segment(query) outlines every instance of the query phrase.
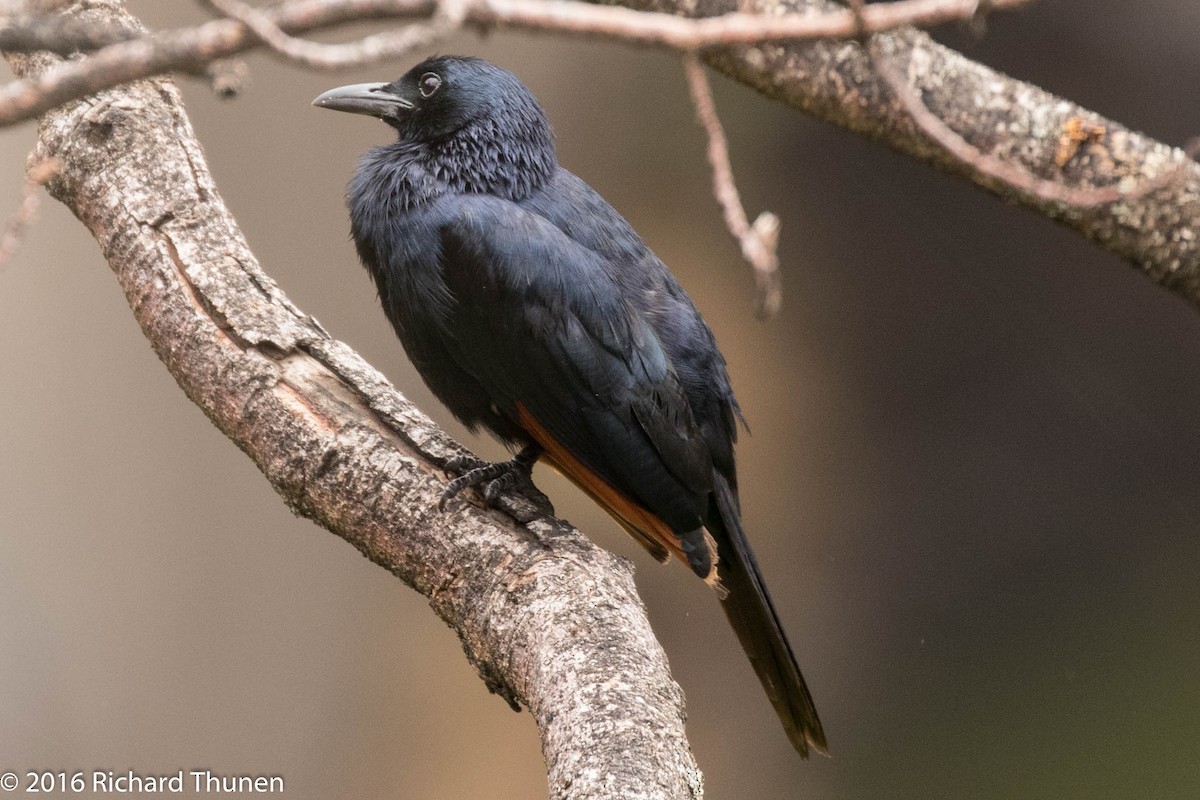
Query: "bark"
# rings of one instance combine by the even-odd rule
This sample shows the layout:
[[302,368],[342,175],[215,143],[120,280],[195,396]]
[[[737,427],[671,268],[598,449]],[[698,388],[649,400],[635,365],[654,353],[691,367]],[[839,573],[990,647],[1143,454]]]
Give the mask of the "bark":
[[[289,506],[347,540],[368,557],[428,597],[432,608],[459,634],[467,656],[489,687],[514,706],[529,708],[538,724],[553,798],[701,798],[701,779],[684,734],[684,702],[635,592],[629,564],[593,546],[569,525],[543,513],[543,504],[520,497],[505,498],[506,515],[463,502],[442,514],[435,503],[444,485],[438,466],[462,450],[363,360],[296,307],[261,268],[217,192],[174,85],[166,79],[131,83],[52,110],[42,116],[35,156],[61,159],[61,172],[47,186],[94,234],[149,342],[186,393],[232,441],[250,456]],[[68,12],[84,23],[136,25],[116,0],[80,0]],[[9,58],[21,76],[42,75],[56,60],[44,54]]]
[[[918,90],[926,106],[975,147],[1021,167],[1039,177],[1083,187],[1104,186],[1123,181],[1134,187],[1176,170],[1179,176],[1144,195],[1090,208],[1073,207],[990,178],[972,164],[955,158],[918,127],[876,72],[864,48],[856,42],[766,44],[707,50],[704,60],[719,71],[772,97],[830,122],[877,139],[892,148],[975,183],[1004,198],[1056,220],[1131,262],[1152,280],[1200,308],[1200,167],[1182,152],[1030,84],[1010,78],[937,43],[921,30],[905,29],[879,35],[882,49],[900,73]],[[740,10],[773,13],[816,11],[839,7],[828,0],[618,0],[620,6],[706,17]],[[1075,121],[1081,121],[1090,129],[1104,129],[1098,141],[1088,143],[1060,168],[1057,148]]]

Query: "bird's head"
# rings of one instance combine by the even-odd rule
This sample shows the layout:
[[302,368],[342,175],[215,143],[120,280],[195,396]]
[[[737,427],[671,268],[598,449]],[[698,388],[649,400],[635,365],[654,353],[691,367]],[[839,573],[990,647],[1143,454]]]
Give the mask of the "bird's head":
[[549,125],[537,100],[523,83],[510,72],[481,59],[456,56],[439,56],[424,60],[392,83],[367,83],[338,87],[322,94],[312,102],[318,107],[377,117],[396,129],[405,141],[436,143],[470,127],[507,128],[516,134],[527,135],[541,128],[549,137]]
[[357,84],[328,90],[312,102],[318,107],[378,117],[398,131],[402,145],[419,149],[430,171],[455,190],[496,193],[513,199],[525,195],[551,175],[557,166],[551,128],[542,108],[527,87],[510,72],[478,58],[441,56],[425,60],[391,83]]

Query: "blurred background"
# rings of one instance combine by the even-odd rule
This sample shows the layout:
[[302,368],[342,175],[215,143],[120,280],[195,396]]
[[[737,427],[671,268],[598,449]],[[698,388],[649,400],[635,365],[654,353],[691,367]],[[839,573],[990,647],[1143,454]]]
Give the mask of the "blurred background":
[[[783,219],[784,311],[767,324],[753,318],[753,282],[721,220],[678,59],[661,53],[565,38],[502,33],[458,36],[438,50],[485,56],[519,73],[542,100],[557,130],[560,158],[621,210],[679,276],[717,333],[752,430],[739,449],[746,523],[826,726],[834,758],[797,759],[709,591],[680,566],[658,567],[586,499],[543,467],[536,476],[566,518],[637,565],[640,590],[688,701],[689,731],[711,798],[1194,798],[1200,795],[1200,428],[1200,320],[1194,310],[1075,234],[889,151],[714,77],[739,186],[750,215],[769,208]],[[18,258],[0,273],[0,769],[283,774],[288,798],[537,798],[546,792],[534,723],[485,691],[453,635],[417,595],[326,531],[291,515],[254,467],[182,394],[147,346],[93,240],[66,211],[49,200]],[[220,188],[266,270],[334,335],[348,342],[454,434],[491,457],[500,449],[466,436],[425,389],[394,340],[349,241],[342,193],[360,152],[391,137],[382,123],[310,109],[313,96],[340,83],[394,78],[418,60],[336,75],[306,73],[261,56],[250,57],[251,85],[227,103],[191,79],[181,85]],[[1200,5],[1175,0],[1047,2],[993,19],[979,42],[950,27],[936,35],[984,62],[1177,145],[1200,132],[1194,92],[1200,72]],[[0,216],[14,210],[35,125],[0,131]],[[153,28],[204,20],[194,3],[136,0],[129,5]]]

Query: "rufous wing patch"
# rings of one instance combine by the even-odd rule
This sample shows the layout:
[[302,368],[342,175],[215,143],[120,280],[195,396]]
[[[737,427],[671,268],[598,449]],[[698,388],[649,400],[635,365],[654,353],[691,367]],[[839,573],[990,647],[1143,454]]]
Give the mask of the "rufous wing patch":
[[[548,432],[528,411],[522,404],[517,403],[518,422],[544,450],[542,459],[582,489],[655,558],[664,564],[673,554],[687,565],[687,558],[680,546],[680,540],[667,523],[640,504],[626,497],[584,465]],[[705,579],[710,585],[717,585],[715,541],[706,533],[706,538],[713,552],[713,568]]]

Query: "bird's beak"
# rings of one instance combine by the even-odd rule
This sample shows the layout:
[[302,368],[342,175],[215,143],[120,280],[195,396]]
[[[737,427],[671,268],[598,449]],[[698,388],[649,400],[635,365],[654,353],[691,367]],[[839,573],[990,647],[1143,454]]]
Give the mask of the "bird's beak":
[[318,96],[311,104],[317,107],[384,118],[396,118],[400,112],[414,108],[412,102],[385,90],[386,83],[364,83],[344,86],[332,89]]

